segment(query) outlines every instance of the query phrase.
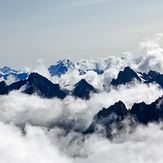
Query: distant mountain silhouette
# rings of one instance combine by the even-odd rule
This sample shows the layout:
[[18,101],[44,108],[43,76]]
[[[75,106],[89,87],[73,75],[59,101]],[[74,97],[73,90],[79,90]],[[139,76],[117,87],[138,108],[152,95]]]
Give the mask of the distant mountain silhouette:
[[6,66],[2,68],[0,68],[0,77],[5,80],[6,80],[10,77],[13,77],[15,81],[15,82],[21,80],[26,80],[28,77],[28,73],[23,72],[19,71],[17,71]]
[[15,70],[10,68],[11,67],[5,66],[2,68],[0,68],[0,73],[1,75],[5,75],[13,73],[17,73],[18,71]]
[[68,71],[72,71],[75,67],[75,65],[68,59],[62,59],[64,60],[59,60],[55,65],[51,65],[48,69],[48,70],[51,75],[52,76],[56,76],[54,75],[59,76],[60,76],[68,72]]

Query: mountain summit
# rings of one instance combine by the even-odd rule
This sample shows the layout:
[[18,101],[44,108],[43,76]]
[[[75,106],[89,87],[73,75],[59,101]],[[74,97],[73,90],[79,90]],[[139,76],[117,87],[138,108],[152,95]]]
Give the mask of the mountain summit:
[[3,75],[7,75],[13,73],[17,73],[17,71],[13,69],[9,68],[11,67],[5,66],[2,68],[0,68],[0,74]]
[[20,71],[16,71],[16,70],[10,68],[10,67],[5,66],[2,68],[0,68],[0,78],[2,78],[2,80],[8,80],[9,77],[12,77],[14,79],[15,83],[16,81],[25,80],[28,78],[28,73]]
[[136,72],[129,67],[125,67],[125,69],[124,70],[119,72],[117,79],[113,79],[111,83],[111,85],[116,86],[123,84],[125,85],[125,84],[133,81],[134,80],[141,81],[140,77],[138,76]]
[[90,98],[90,94],[93,93],[97,92],[95,91],[97,90],[84,79],[81,79],[75,86],[75,88],[73,92],[73,94],[76,98],[77,97],[84,99],[89,99]]
[[51,65],[48,69],[48,70],[51,75],[52,76],[56,76],[54,75],[59,76],[60,76],[64,74],[69,71],[72,71],[75,67],[75,65],[68,59],[62,59],[64,60],[59,60],[55,65]]

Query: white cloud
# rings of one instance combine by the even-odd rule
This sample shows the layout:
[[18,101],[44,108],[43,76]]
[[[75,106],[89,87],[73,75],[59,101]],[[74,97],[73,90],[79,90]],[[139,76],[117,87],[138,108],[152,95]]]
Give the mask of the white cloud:
[[77,163],[85,162],[86,163],[92,163],[92,162],[96,163],[101,162],[105,163],[109,162],[116,163],[124,163],[128,162],[133,163],[161,163],[163,159],[162,153],[161,150],[163,146],[163,138],[162,140],[163,131],[160,129],[162,125],[156,125],[152,124],[147,127],[139,126],[134,133],[129,135],[125,134],[126,138],[122,141],[122,137],[118,138],[112,142],[111,142],[106,139],[95,136],[94,137],[90,137],[85,144],[83,151],[88,150],[87,152],[90,154],[86,159],[81,158],[77,159]]
[[149,38],[148,40],[141,42],[140,41],[140,46],[144,49],[145,49],[147,54],[142,57],[140,63],[139,62],[139,67],[140,71],[146,71],[146,72],[150,70],[153,70],[163,73],[163,50],[161,46],[161,42],[163,37],[163,35],[160,33],[157,34],[152,37],[154,38]]
[[27,135],[23,135],[19,129],[13,125],[0,122],[0,161],[4,163],[33,163],[37,162],[42,163],[52,163],[56,162],[65,163],[93,163],[91,162],[97,163],[101,162],[124,163],[128,162],[135,163],[161,163],[163,159],[162,151],[163,145],[163,132],[161,128],[163,124],[149,124],[147,128],[147,126],[138,126],[135,131],[131,134],[126,133],[121,134],[112,141],[110,141],[102,136],[96,135],[89,136],[84,139],[80,134],[71,132],[66,137],[61,130],[57,128],[49,131],[43,128],[39,127],[35,127],[27,125],[25,130]]
[[38,59],[37,61],[36,68],[32,69],[31,68],[31,72],[36,72],[40,74],[49,79],[51,79],[50,75],[48,71],[48,68],[45,66],[44,61],[43,59]]
[[47,136],[45,130],[38,127],[27,126],[26,129],[26,134],[27,135],[23,136],[19,129],[11,125],[0,122],[0,162],[5,163],[37,163],[35,162],[44,163],[52,163],[56,162],[65,163],[71,163],[71,161],[62,153],[57,149],[57,147],[51,145],[50,141]]

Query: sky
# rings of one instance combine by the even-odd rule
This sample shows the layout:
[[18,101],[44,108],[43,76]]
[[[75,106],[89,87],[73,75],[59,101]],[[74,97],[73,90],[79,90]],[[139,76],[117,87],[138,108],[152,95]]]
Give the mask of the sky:
[[83,58],[97,58],[106,57],[111,55],[116,56],[121,56],[124,52],[129,51],[135,55],[138,55],[137,51],[138,47],[138,42],[156,33],[163,32],[163,25],[162,21],[163,17],[163,12],[162,8],[163,4],[163,0],[81,0],[6,0],[0,0],[0,67],[6,65],[14,67],[33,67],[38,59],[43,59],[47,65],[54,64],[58,59],[68,58],[75,62]]

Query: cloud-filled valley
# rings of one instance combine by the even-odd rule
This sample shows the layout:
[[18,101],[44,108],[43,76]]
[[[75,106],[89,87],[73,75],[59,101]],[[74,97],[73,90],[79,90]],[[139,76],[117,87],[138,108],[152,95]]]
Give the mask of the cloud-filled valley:
[[[77,63],[73,63],[67,59],[58,61],[55,65],[51,65],[48,69],[40,59],[37,67],[35,69],[13,70],[7,67],[0,69],[0,145],[0,162],[5,163],[32,163],[36,162],[43,163],[83,163],[102,162],[123,163],[127,162],[136,163],[161,163],[163,159],[161,151],[163,146],[163,132],[162,128],[163,112],[163,107],[162,103],[163,97],[163,50],[159,44],[163,34],[157,34],[148,40],[140,43],[141,48],[143,48],[144,56],[134,57],[128,52],[121,58],[115,57],[93,60],[81,60]],[[100,129],[90,134],[85,133],[91,124],[98,121],[98,114],[101,121],[97,125]],[[127,116],[123,117],[124,111],[120,108],[116,108],[116,103],[119,101],[123,102],[127,110]],[[112,132],[114,136],[110,138],[106,136],[106,130],[109,128],[113,129],[108,131]],[[125,118],[134,111],[131,122],[135,123],[130,126],[130,119]],[[142,119],[149,120],[147,124],[143,123]]]

